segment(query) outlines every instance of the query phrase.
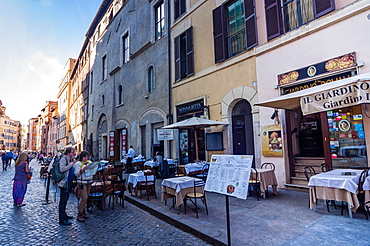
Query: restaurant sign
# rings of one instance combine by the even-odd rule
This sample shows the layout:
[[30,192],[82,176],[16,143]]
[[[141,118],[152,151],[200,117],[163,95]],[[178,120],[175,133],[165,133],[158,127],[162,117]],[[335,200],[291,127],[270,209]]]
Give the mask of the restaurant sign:
[[364,103],[370,103],[370,81],[369,80],[365,81],[357,82],[342,86],[332,89],[323,91],[302,97],[301,96],[300,102],[302,111],[304,115],[325,111],[332,110]]
[[350,68],[356,66],[356,59],[355,52],[353,52],[348,54],[325,61],[299,69],[282,74],[278,75],[278,84],[281,86],[293,83],[300,80],[331,72],[337,71]]
[[318,79],[304,83],[299,84],[287,87],[285,87],[281,88],[281,95],[286,95],[295,92],[310,88],[328,83],[336,81],[347,78],[352,77],[352,71],[348,71],[348,72],[338,74],[320,79]]
[[166,140],[173,140],[173,129],[157,129],[157,133],[158,139],[159,141]]
[[204,100],[202,99],[200,100],[194,101],[192,102],[177,106],[176,109],[177,117],[177,121],[185,120],[186,119],[195,116],[199,117],[199,116],[204,114]]

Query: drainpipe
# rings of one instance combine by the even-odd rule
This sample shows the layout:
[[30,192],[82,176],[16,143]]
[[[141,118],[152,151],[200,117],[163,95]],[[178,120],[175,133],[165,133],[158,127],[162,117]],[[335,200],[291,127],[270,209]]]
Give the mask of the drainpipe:
[[[169,102],[168,117],[168,124],[172,124],[173,120],[172,113],[172,90],[171,71],[171,31],[170,27],[171,25],[170,2],[172,1],[168,0],[167,0],[168,6],[167,12],[168,14],[167,23],[168,47],[168,75],[169,91],[168,96],[169,94],[169,99],[168,104]],[[172,156],[172,144],[169,144],[169,156]]]

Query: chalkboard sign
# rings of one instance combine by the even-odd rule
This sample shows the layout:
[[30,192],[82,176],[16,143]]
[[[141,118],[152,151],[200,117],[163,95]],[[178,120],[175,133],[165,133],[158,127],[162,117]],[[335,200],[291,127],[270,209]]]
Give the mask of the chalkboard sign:
[[207,133],[206,136],[206,150],[209,151],[222,151],[223,149],[223,132],[216,132],[212,133]]

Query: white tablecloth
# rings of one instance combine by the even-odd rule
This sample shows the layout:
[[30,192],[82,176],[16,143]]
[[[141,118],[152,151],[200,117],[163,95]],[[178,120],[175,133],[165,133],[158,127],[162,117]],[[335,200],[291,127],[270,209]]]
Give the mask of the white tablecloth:
[[[133,158],[132,163],[141,162],[145,161],[145,159],[139,158]],[[123,159],[122,162],[126,164],[127,163],[127,159]]]
[[364,184],[363,185],[363,190],[367,190],[370,191],[370,176],[368,176],[365,180]]
[[[149,166],[153,168],[153,167],[158,166],[156,162],[154,161],[146,161],[144,164],[144,166]],[[174,164],[174,160],[172,159],[167,159],[167,161],[169,165],[173,165]]]
[[186,173],[189,174],[191,172],[199,171],[203,169],[203,166],[207,163],[188,163],[190,164],[186,164],[185,167]]
[[[140,172],[136,173],[131,173],[128,178],[128,183],[131,183],[133,188],[135,188],[138,182],[141,182],[146,181],[145,177],[143,172]],[[148,181],[154,181],[154,176],[152,175],[150,176],[148,176]]]
[[[343,189],[355,194],[356,194],[358,186],[359,181],[359,177],[362,171],[361,170],[347,169],[336,169],[331,171],[319,174],[311,177],[308,186],[311,187],[315,186],[324,187]],[[354,172],[357,174],[354,176],[340,175],[343,173],[341,172]]]
[[194,186],[194,180],[202,181],[202,180],[197,178],[184,176],[182,177],[170,178],[162,180],[162,186],[171,187],[169,188],[175,189],[177,193],[181,191],[180,190],[192,187]]

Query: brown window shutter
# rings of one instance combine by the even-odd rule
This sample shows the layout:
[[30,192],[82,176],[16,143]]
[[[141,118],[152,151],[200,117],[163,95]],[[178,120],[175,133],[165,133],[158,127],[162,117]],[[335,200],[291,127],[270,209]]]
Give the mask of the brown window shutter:
[[226,46],[225,33],[226,29],[225,24],[225,19],[224,6],[221,6],[213,10],[213,27],[214,43],[214,47],[215,63],[218,63],[225,60],[226,58]]
[[334,0],[313,0],[314,4],[315,18],[317,18],[326,14],[335,9],[335,5]]
[[268,40],[272,39],[282,34],[282,26],[281,17],[282,19],[280,0],[265,0],[265,10],[266,24],[267,34]]
[[194,61],[193,42],[193,27],[190,27],[186,32],[186,51],[187,69],[187,76],[190,76],[194,74]]
[[181,78],[181,73],[180,68],[181,70],[180,63],[180,36],[176,36],[174,40],[174,46],[175,64],[175,81],[179,81]]
[[244,1],[245,13],[245,19],[246,39],[246,48],[249,49],[257,45],[257,31],[256,22],[255,5],[255,1],[253,0],[246,0]]

